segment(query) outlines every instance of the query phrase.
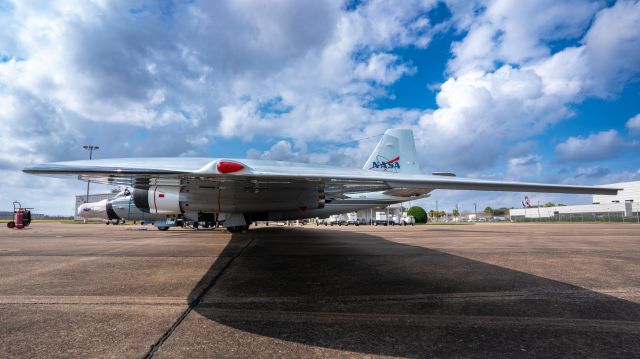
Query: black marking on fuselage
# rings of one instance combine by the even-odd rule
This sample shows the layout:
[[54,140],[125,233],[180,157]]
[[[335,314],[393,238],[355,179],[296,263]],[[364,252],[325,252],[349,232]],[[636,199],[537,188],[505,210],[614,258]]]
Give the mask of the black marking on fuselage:
[[110,199],[108,202],[107,200],[106,209],[107,215],[109,220],[119,220],[120,218],[116,213],[113,208],[112,202]]

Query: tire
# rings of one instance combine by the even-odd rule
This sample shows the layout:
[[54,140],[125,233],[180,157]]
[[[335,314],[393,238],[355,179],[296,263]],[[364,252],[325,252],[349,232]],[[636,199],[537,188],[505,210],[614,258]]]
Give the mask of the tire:
[[226,228],[229,232],[234,233],[240,233],[240,232],[248,230],[249,226],[250,225],[245,225],[241,226],[235,226]]
[[7,227],[11,229],[15,228],[15,226],[16,226],[14,221],[11,221],[7,223]]
[[166,231],[170,228],[168,227],[158,227],[157,226],[158,230],[162,231]]

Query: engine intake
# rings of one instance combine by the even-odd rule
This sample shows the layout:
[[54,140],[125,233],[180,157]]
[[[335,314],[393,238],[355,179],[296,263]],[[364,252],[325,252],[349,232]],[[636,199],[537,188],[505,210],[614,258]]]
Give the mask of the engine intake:
[[180,205],[180,187],[164,186],[151,186],[147,188],[134,188],[133,193],[134,205],[143,212],[157,214],[178,214],[182,213]]

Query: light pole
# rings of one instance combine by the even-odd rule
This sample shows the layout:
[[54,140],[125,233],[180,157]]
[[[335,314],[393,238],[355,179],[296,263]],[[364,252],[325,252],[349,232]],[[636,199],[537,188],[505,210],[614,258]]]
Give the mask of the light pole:
[[474,214],[476,223],[478,221],[477,212],[477,205],[478,204],[474,203]]
[[[89,160],[93,159],[92,158],[92,152],[99,149],[99,146],[90,145],[86,145],[82,147],[84,148],[84,149],[89,151]],[[87,186],[86,203],[90,202],[89,201],[89,192],[90,180],[87,180]]]

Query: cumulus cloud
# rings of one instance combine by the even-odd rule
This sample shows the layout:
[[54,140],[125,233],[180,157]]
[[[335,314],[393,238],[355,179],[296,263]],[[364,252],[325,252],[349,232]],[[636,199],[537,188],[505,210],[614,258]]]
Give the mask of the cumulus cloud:
[[[438,168],[448,167],[457,170],[479,170],[490,167],[503,158],[506,147],[540,133],[556,123],[573,115],[572,106],[589,97],[611,97],[640,72],[639,50],[640,33],[635,31],[640,14],[640,3],[620,1],[611,7],[598,11],[600,5],[588,2],[559,3],[553,1],[524,4],[499,1],[488,4],[475,21],[468,22],[468,35],[453,47],[455,57],[448,63],[452,76],[442,84],[436,97],[438,108],[423,115],[419,123],[420,135],[419,146],[434,154],[430,159],[437,161]],[[551,55],[550,43],[556,36],[574,38],[581,43],[577,46],[569,46]],[[579,38],[592,18],[593,23],[584,36]],[[618,59],[609,63],[601,54]],[[611,22],[617,22],[615,26],[607,27]]]
[[507,174],[508,178],[517,179],[534,177],[540,174],[543,168],[541,160],[541,156],[537,155],[528,155],[528,156],[512,158],[508,161]]
[[601,166],[595,166],[591,167],[580,167],[576,170],[574,175],[566,179],[565,183],[570,184],[587,184],[602,185],[615,183],[635,181],[640,180],[640,169],[636,170],[632,170],[612,171],[608,168]]
[[390,84],[396,81],[401,77],[407,74],[411,74],[415,72],[416,69],[406,64],[398,63],[398,56],[385,53],[381,53],[377,54],[373,54],[366,63],[361,63],[356,66],[355,71],[356,78],[374,81],[383,84]]
[[[449,70],[457,76],[472,71],[493,71],[498,63],[521,64],[547,57],[551,52],[549,42],[557,39],[578,38],[588,26],[593,16],[602,5],[596,2],[574,0],[561,2],[550,0],[529,2],[505,1],[495,1],[484,4],[484,11],[475,6],[453,8],[459,11],[456,19],[461,27],[469,32],[461,41],[454,43],[452,48],[454,57],[449,63]],[[471,21],[468,19],[478,12],[481,14]]]
[[608,168],[600,166],[596,166],[594,167],[579,167],[576,171],[575,178],[581,180],[586,179],[590,180],[591,179],[599,179],[611,173],[611,172]]
[[625,143],[616,130],[609,130],[600,132],[584,137],[570,137],[565,141],[557,145],[555,149],[556,153],[561,160],[584,161],[590,161],[608,159],[617,156],[619,150]]
[[638,114],[630,118],[626,123],[626,127],[631,130],[634,131],[640,131],[640,114]]
[[285,161],[304,162],[307,157],[298,151],[294,151],[292,145],[289,141],[281,140],[271,146],[271,148],[263,152],[254,149],[250,149],[247,153],[247,158],[258,159],[280,161]]

